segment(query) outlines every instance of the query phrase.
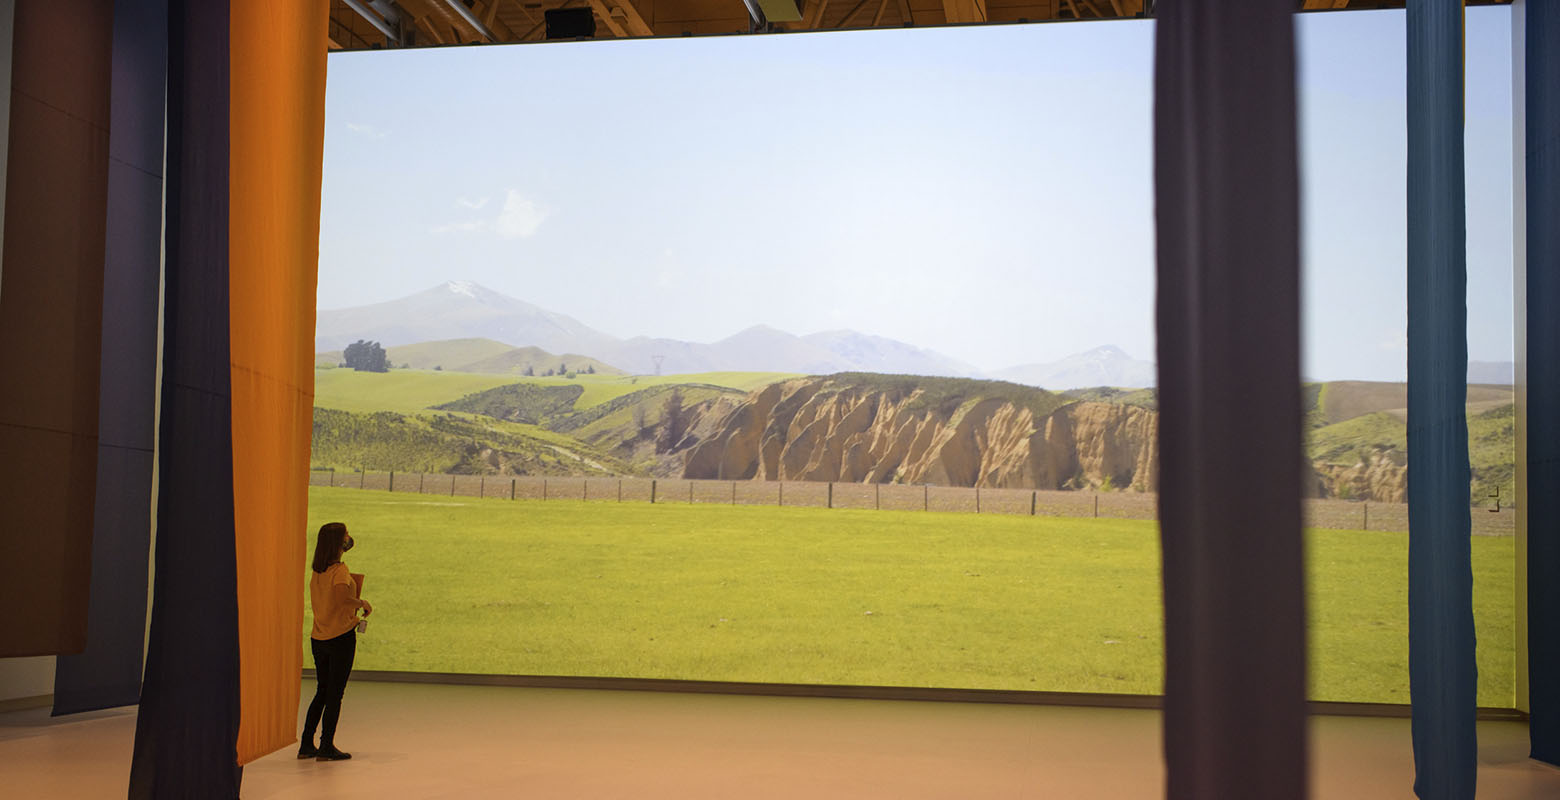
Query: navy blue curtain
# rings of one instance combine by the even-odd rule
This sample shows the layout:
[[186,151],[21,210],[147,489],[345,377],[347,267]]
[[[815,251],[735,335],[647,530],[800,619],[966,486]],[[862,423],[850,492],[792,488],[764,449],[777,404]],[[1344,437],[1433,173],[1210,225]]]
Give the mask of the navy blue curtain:
[[1472,601],[1470,483],[1466,419],[1466,241],[1464,167],[1463,8],[1461,0],[1420,0],[1407,6],[1407,255],[1408,383],[1409,633],[1412,734],[1416,766],[1415,791],[1420,798],[1473,798],[1475,786],[1477,750],[1475,728],[1477,682]]
[[86,650],[57,659],[53,711],[56,715],[135,704],[139,697],[143,658],[150,532],[161,237],[164,91],[167,50],[166,0],[143,0],[135,3],[118,2],[114,7],[106,243],[104,273],[97,476]]
[[164,335],[158,515],[152,619],[128,794],[134,800],[157,798],[238,798],[241,773],[235,758],[240,712],[229,356],[228,264],[230,43],[228,2],[216,0],[171,0],[169,10],[168,125]]
[[1307,797],[1306,671],[1301,525],[1301,431],[1299,341],[1298,177],[1292,0],[1166,0],[1158,5],[1155,62],[1155,176],[1158,276],[1157,299],[1161,480],[1159,503],[1162,538],[1166,652],[1164,734],[1168,797],[1298,799]]
[[1560,2],[1541,0],[1526,4],[1525,81],[1525,105],[1527,230],[1526,245],[1528,407],[1527,456],[1527,493],[1520,500],[1528,505],[1528,561],[1527,565],[1530,731],[1533,757],[1560,766]]

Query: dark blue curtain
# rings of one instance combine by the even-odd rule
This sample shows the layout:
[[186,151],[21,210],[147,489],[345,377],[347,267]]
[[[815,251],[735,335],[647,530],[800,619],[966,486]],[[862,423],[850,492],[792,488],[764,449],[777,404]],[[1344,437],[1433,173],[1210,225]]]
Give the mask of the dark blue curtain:
[[1464,171],[1463,9],[1461,0],[1418,0],[1407,7],[1407,255],[1408,382],[1409,638],[1413,746],[1416,766],[1415,791],[1420,798],[1473,798],[1477,752],[1475,729],[1477,679],[1472,601],[1470,483],[1466,419],[1466,241]]
[[161,241],[164,87],[167,52],[166,0],[143,0],[117,3],[114,12],[108,177],[108,203],[104,273],[97,477],[87,644],[83,653],[57,659],[53,713],[57,715],[135,704],[140,694],[150,532]]
[[1303,798],[1307,796],[1306,671],[1301,525],[1301,431],[1299,341],[1298,181],[1292,0],[1166,0],[1158,5],[1155,62],[1155,176],[1158,276],[1157,299],[1161,481],[1159,504],[1162,535],[1166,652],[1164,736],[1169,798]]
[[132,800],[156,798],[237,798],[241,773],[235,758],[239,718],[239,669],[232,469],[228,286],[229,132],[229,9],[226,0],[172,0],[169,5],[169,38],[164,343],[159,468],[159,494],[152,621],[128,793]]
[[1527,351],[1527,493],[1520,499],[1528,506],[1528,561],[1527,565],[1530,731],[1533,757],[1560,766],[1560,2],[1538,0],[1526,4],[1525,78]]

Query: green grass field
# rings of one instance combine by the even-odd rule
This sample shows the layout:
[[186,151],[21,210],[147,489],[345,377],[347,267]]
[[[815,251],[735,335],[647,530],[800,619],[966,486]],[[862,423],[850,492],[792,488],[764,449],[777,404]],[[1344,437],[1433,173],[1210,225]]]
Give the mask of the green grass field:
[[[1161,691],[1162,645],[1157,526],[1147,521],[710,505],[664,505],[459,499],[311,487],[310,531],[327,521],[345,521],[359,544],[347,562],[368,575],[365,594],[377,607],[369,633],[360,639],[357,664],[363,669],[1137,693]],[[1314,699],[1372,702],[1407,702],[1406,535],[1398,532],[1308,531]],[[1510,707],[1513,693],[1513,539],[1475,537],[1473,548],[1481,705]]]
[[682,375],[646,376],[578,375],[573,379],[562,377],[529,377],[411,369],[377,373],[332,368],[315,370],[315,406],[348,411],[395,411],[401,413],[418,413],[432,406],[460,399],[464,396],[500,386],[523,382],[547,386],[579,385],[585,389],[575,403],[575,410],[584,410],[632,392],[658,385],[688,383],[713,385],[748,391],[794,376],[786,373],[748,372],[717,372]]

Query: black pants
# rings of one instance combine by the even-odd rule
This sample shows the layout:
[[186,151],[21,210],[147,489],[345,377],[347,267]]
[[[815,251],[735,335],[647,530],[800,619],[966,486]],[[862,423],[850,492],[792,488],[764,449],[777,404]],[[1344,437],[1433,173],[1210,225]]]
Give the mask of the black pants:
[[334,737],[339,717],[342,698],[353,664],[355,653],[355,630],[350,630],[330,640],[310,640],[317,676],[317,689],[307,711],[303,741],[305,745],[312,743],[316,726],[324,719],[318,748],[323,749],[334,747]]

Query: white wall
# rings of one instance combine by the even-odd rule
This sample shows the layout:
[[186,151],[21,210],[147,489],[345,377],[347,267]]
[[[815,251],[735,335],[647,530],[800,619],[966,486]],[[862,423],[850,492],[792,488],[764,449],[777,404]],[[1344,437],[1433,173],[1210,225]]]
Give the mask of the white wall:
[[0,659],[0,703],[11,700],[49,695],[53,693],[56,660],[54,656],[41,656],[39,657],[11,658]]

